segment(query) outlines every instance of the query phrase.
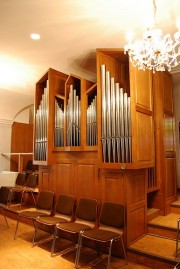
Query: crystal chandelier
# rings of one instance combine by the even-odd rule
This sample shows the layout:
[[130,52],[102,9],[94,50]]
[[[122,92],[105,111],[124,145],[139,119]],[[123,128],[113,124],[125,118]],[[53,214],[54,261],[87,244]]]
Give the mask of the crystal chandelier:
[[[171,38],[170,34],[163,35],[161,30],[154,27],[155,28],[149,29],[144,33],[142,41],[132,44],[131,41],[124,47],[124,53],[128,53],[130,61],[134,67],[138,67],[139,70],[143,70],[148,69],[153,70],[153,72],[158,71],[165,71],[166,69],[171,72],[171,68],[176,66],[180,63],[177,57],[180,56],[180,30],[174,34],[174,42]],[[156,14],[156,5],[155,0],[153,0],[154,21]]]

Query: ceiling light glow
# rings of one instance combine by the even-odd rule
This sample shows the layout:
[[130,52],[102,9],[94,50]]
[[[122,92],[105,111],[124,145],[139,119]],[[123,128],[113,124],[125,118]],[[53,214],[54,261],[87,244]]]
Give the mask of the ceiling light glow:
[[36,33],[33,33],[30,35],[33,40],[39,40],[40,39],[40,35]]

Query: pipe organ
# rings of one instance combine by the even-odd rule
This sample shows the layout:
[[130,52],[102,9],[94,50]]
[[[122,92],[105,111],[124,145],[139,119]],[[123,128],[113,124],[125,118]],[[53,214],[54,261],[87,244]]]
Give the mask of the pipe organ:
[[36,123],[35,128],[35,160],[44,161],[46,161],[47,155],[47,135],[48,115],[48,79],[47,81],[45,89],[44,87],[44,92],[42,95],[42,97],[38,108],[35,115],[35,119]]
[[124,90],[120,87],[119,83],[115,83],[115,79],[110,76],[110,72],[106,70],[106,66],[101,64],[101,82],[102,104],[102,139],[101,137],[102,144],[102,148],[103,162],[116,163],[128,163],[132,162],[131,153],[131,119],[130,102],[130,98]]

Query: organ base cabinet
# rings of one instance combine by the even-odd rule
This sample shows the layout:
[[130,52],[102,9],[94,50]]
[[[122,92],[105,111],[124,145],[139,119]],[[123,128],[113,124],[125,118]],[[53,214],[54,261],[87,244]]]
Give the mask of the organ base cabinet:
[[[160,87],[159,80],[155,79],[151,71],[140,71],[132,66],[122,49],[97,49],[97,83],[91,82],[73,74],[67,75],[51,69],[40,79],[36,86],[35,111],[34,146],[34,162],[39,165],[39,190],[46,189],[54,191],[56,195],[61,192],[75,195],[78,200],[81,196],[96,198],[102,205],[102,201],[122,202],[126,203],[126,229],[124,240],[128,246],[147,232],[147,205],[157,205],[160,195],[165,195],[167,202],[174,199],[175,185],[167,190],[159,185],[165,174],[166,181],[165,186],[169,187],[170,170],[174,170],[174,145],[170,138],[173,134],[173,119],[172,104],[168,97],[164,97],[165,107],[163,111],[158,101],[158,91],[152,89]],[[157,165],[163,148],[164,158],[160,166]],[[155,198],[146,194],[160,191]],[[167,171],[162,172],[164,163]],[[164,136],[163,145],[159,142]]]

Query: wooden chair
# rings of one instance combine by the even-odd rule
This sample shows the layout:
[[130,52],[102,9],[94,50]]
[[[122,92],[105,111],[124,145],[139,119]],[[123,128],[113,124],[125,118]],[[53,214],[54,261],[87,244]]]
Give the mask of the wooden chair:
[[25,184],[27,179],[26,178],[26,173],[18,173],[15,184],[15,186],[5,186],[10,189],[8,200],[8,206],[11,206],[11,201],[12,203],[13,196],[16,191],[21,191],[23,188]]
[[7,227],[9,227],[6,217],[5,212],[4,212],[6,208],[7,210],[8,199],[10,191],[11,190],[7,187],[3,186],[0,189],[0,209],[2,213],[2,214],[4,217]]
[[37,187],[38,183],[38,174],[29,174],[29,175],[26,182],[25,186],[20,190],[21,194],[21,197],[20,208],[21,206],[22,205],[25,193],[30,193],[33,199],[35,206],[36,204],[36,202],[34,196],[35,188]]
[[[32,220],[34,228],[35,228],[35,222],[37,217],[42,216],[50,216],[52,213],[53,206],[54,200],[54,192],[48,191],[41,191],[39,194],[38,199],[36,205],[36,207],[31,209],[32,210],[27,210],[19,212],[14,236],[14,240],[15,240],[17,236],[17,232],[19,224],[21,217]],[[33,244],[34,246],[34,241]]]
[[44,242],[44,239],[38,242],[34,242],[36,241],[36,236],[38,228],[38,224],[42,224],[51,228],[52,235],[54,235],[54,229],[57,223],[67,223],[71,221],[72,221],[74,208],[75,203],[75,199],[74,196],[70,195],[63,194],[59,194],[56,204],[55,208],[55,212],[53,216],[39,216],[36,218],[34,236],[33,243],[36,244],[41,243],[39,242]]
[[93,199],[85,198],[81,197],[79,201],[76,212],[75,217],[75,221],[70,223],[57,223],[54,232],[54,238],[51,251],[51,256],[53,256],[54,252],[55,244],[58,231],[65,232],[72,235],[73,240],[75,244],[71,247],[62,251],[61,252],[61,256],[62,255],[76,248],[76,238],[82,230],[88,230],[94,228],[97,218],[98,205],[97,200]]
[[99,256],[99,251],[97,248],[97,242],[99,242],[105,244],[109,243],[109,250],[107,268],[109,269],[110,267],[110,262],[112,246],[113,242],[120,240],[121,240],[123,250],[125,259],[127,263],[127,258],[123,241],[122,237],[125,225],[125,208],[124,204],[120,203],[120,204],[109,202],[104,202],[102,208],[99,221],[99,227],[96,229],[87,230],[81,231],[79,236],[77,252],[76,253],[75,268],[79,267],[78,266],[80,254],[82,243],[82,239],[85,238],[93,241],[96,243],[96,247],[97,253]]

